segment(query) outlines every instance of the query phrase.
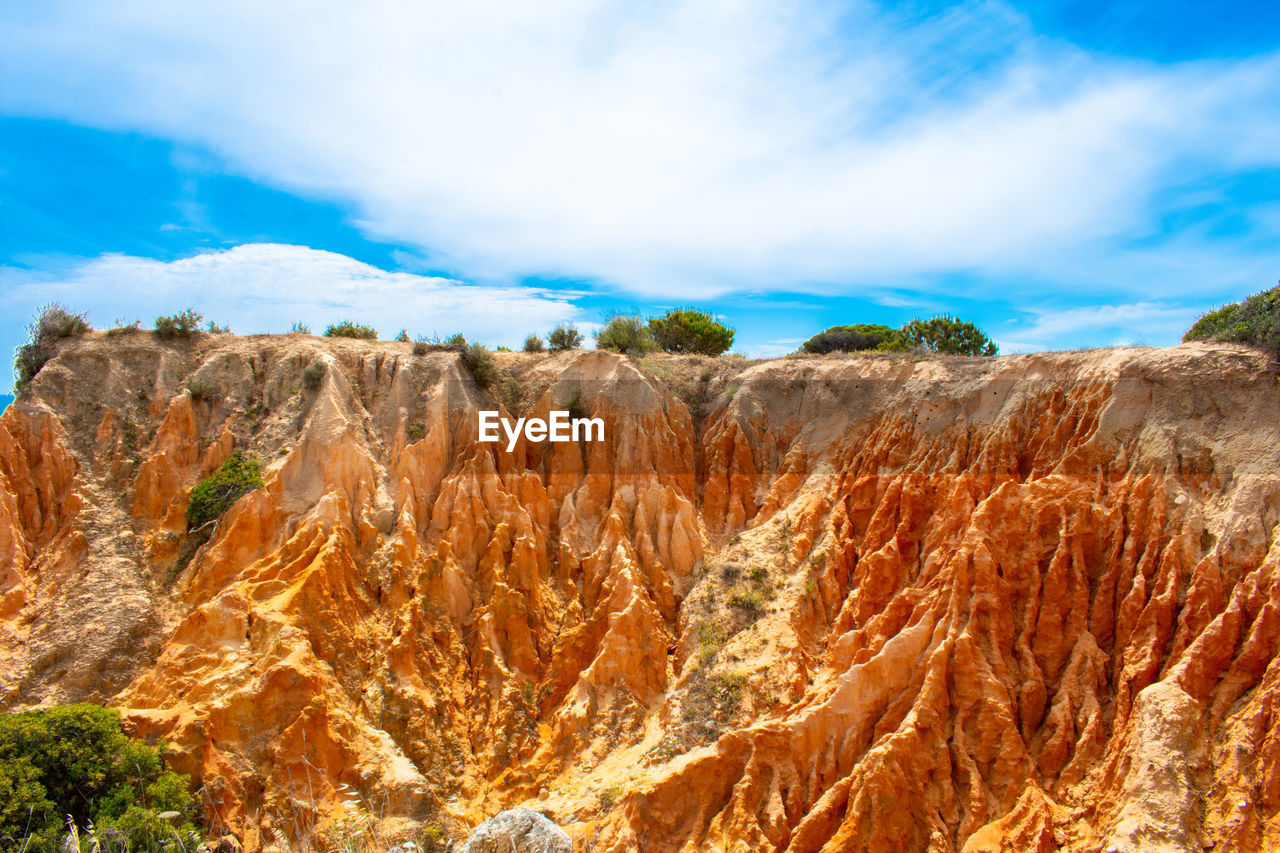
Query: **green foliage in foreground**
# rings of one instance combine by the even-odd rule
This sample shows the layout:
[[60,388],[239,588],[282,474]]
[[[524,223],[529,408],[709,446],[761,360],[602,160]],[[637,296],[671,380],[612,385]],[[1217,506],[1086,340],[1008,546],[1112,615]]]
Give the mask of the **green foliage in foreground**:
[[1249,297],[1241,303],[1234,303],[1203,315],[1182,338],[1184,342],[1202,340],[1244,343],[1265,349],[1280,357],[1280,285]]
[[324,336],[329,337],[342,337],[359,339],[371,341],[376,341],[378,337],[377,331],[368,326],[357,324],[349,320],[344,320],[338,323],[331,324],[325,329]]
[[201,481],[191,492],[185,516],[189,527],[196,528],[220,516],[243,495],[263,485],[258,462],[237,449],[215,472]]
[[195,800],[189,791],[188,777],[166,769],[159,750],[122,734],[118,712],[87,703],[67,706],[0,715],[0,849],[45,853],[62,850],[68,814],[86,846],[96,844],[102,850],[152,851],[184,845],[194,831]]
[[14,365],[16,391],[19,396],[23,394],[31,381],[43,366],[55,356],[55,343],[65,338],[81,335],[91,330],[85,314],[72,313],[60,304],[50,303],[38,309],[32,323],[27,326],[29,341],[16,349]]
[[657,345],[666,352],[719,356],[732,346],[735,335],[734,330],[716,320],[714,314],[687,308],[672,310],[662,317],[656,317],[649,320],[648,329]]

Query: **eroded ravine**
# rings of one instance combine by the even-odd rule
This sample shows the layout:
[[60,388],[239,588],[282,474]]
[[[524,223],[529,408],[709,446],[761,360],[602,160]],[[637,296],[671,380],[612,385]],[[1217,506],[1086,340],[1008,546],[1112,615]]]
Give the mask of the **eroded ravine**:
[[[358,792],[390,836],[424,820],[455,828],[525,801],[564,824],[583,850],[947,850],[1266,849],[1280,845],[1280,728],[1276,724],[1280,494],[1280,382],[1264,356],[1230,346],[1108,350],[975,360],[793,358],[741,366],[709,383],[693,414],[658,370],[603,352],[513,357],[527,415],[578,404],[607,424],[604,442],[502,446],[477,442],[477,411],[498,406],[450,352],[413,356],[410,346],[300,337],[210,337],[167,346],[146,333],[70,343],[0,420],[0,695],[4,709],[92,698],[124,709],[132,731],[176,744],[175,765],[198,779],[208,821],[234,830],[251,849],[292,843],[327,819],[343,785]],[[238,447],[264,461],[265,484],[199,535],[186,531],[186,492]],[[325,376],[311,388],[302,371],[318,361]]]

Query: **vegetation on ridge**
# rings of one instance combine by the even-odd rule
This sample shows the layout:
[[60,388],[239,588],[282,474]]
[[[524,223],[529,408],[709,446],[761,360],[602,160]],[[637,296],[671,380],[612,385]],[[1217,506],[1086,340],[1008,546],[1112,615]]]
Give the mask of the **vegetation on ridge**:
[[1241,343],[1263,348],[1280,358],[1280,285],[1251,296],[1240,303],[1233,303],[1205,314],[1184,334],[1182,341],[1217,341]]
[[823,354],[835,351],[845,352],[868,351],[906,351],[919,348],[942,354],[976,356],[995,356],[999,350],[997,346],[977,325],[946,314],[927,319],[914,319],[897,330],[878,324],[862,324],[834,326],[812,337],[801,346],[805,353]]
[[15,392],[19,396],[25,393],[32,379],[55,354],[57,342],[65,338],[82,335],[91,329],[84,313],[79,314],[73,313],[58,303],[50,303],[37,310],[33,322],[28,325],[29,341],[15,350]]
[[368,326],[357,324],[349,320],[344,320],[337,323],[331,324],[325,329],[324,336],[329,337],[339,337],[352,338],[373,341],[377,341],[378,337],[377,331]]

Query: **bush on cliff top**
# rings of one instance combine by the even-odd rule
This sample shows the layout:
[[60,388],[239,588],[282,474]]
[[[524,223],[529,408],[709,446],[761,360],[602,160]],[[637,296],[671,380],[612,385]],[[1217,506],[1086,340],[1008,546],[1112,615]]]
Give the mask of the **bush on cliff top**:
[[898,335],[897,331],[885,325],[873,324],[855,324],[834,326],[812,337],[801,346],[806,353],[823,354],[835,351],[848,352],[875,350],[895,340]]
[[88,703],[0,715],[0,849],[54,852],[62,850],[68,815],[89,846],[107,850],[158,850],[177,841],[185,845],[195,830],[191,822],[196,808],[187,777],[166,769],[160,750],[123,735],[118,712]]
[[331,324],[325,329],[324,336],[331,337],[342,337],[359,339],[371,341],[376,341],[378,337],[376,330],[368,326],[357,324],[349,320],[344,320],[338,323]]
[[1234,303],[1203,315],[1181,339],[1185,342],[1202,340],[1242,343],[1262,348],[1280,357],[1280,285],[1249,297],[1241,303]]
[[15,350],[14,370],[16,374],[15,389],[19,396],[23,394],[31,381],[40,370],[56,353],[55,344],[62,339],[84,334],[91,328],[86,319],[86,314],[74,314],[58,303],[50,303],[37,310],[34,320],[27,327],[29,341]]
[[237,449],[215,472],[201,481],[191,492],[186,512],[186,519],[190,528],[198,528],[221,515],[246,493],[263,486],[258,462]]
[[683,308],[670,311],[662,317],[656,317],[649,320],[648,329],[657,345],[666,352],[718,356],[725,352],[733,345],[735,331],[717,320],[713,314],[693,309]]
[[583,338],[581,332],[574,326],[569,324],[561,324],[551,331],[547,337],[549,347],[552,352],[558,352],[580,348]]
[[159,338],[167,340],[182,337],[190,337],[199,332],[199,326],[203,318],[202,314],[192,309],[187,309],[175,315],[163,315],[156,318],[155,323],[155,329]]
[[880,324],[859,324],[848,326],[834,326],[811,338],[801,347],[805,352],[819,354],[831,352],[882,351],[904,351],[919,347],[943,354],[977,356],[995,356],[998,350],[996,345],[977,325],[949,315],[941,315],[928,319],[915,319],[896,330]]
[[610,350],[625,354],[643,356],[656,349],[657,345],[646,325],[644,318],[637,314],[629,315],[614,315],[595,335],[597,348]]

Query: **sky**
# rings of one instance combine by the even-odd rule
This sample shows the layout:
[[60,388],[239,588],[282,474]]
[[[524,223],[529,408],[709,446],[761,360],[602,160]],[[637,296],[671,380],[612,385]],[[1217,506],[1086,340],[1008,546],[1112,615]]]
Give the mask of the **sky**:
[[1006,353],[1131,343],[1171,346],[1202,312],[1275,285],[1280,272],[1280,7],[1275,2],[752,2],[360,2],[19,2],[0,4],[0,350],[12,352],[37,306],[58,300],[102,328],[193,308],[240,333],[280,332],[301,321],[317,332],[340,318],[374,325],[384,338],[454,334],[508,347],[566,320],[590,333],[615,312],[660,313],[674,306],[709,309],[738,331],[734,349],[754,357],[784,354],[829,325],[954,314],[978,323]]

